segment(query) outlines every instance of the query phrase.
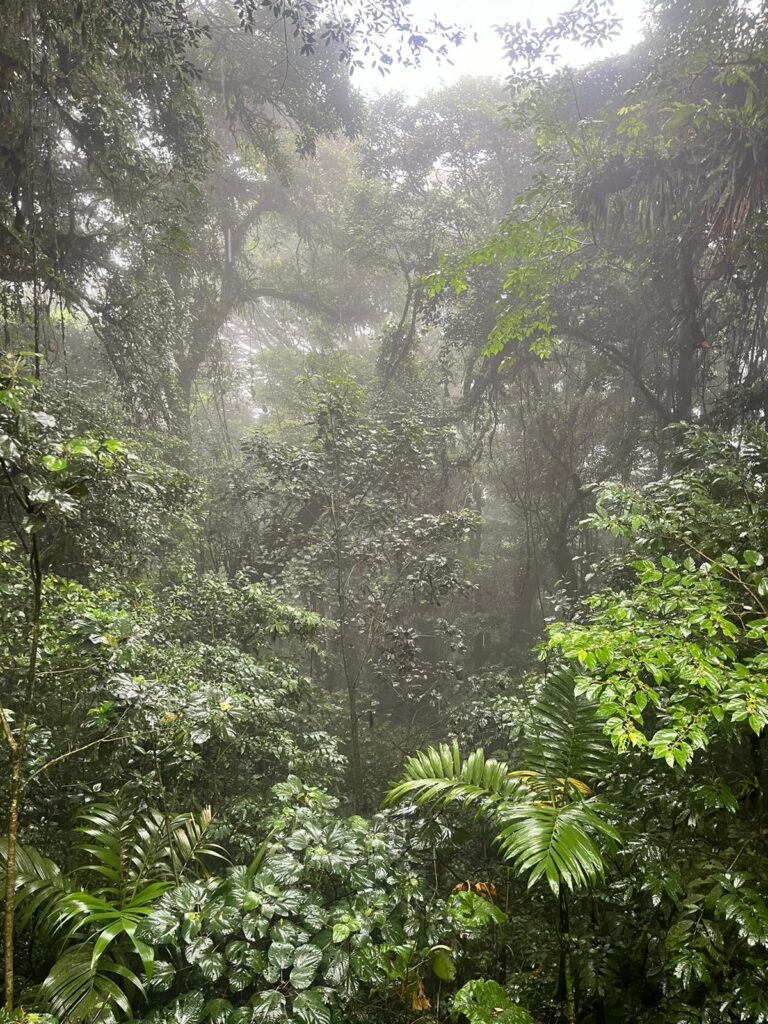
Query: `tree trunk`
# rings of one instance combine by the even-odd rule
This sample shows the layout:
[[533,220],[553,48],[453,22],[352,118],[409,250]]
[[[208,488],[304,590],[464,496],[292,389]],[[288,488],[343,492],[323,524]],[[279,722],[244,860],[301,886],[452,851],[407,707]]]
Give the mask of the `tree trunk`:
[[695,243],[690,235],[683,239],[681,251],[680,273],[681,277],[681,297],[682,307],[678,338],[676,396],[674,407],[675,419],[689,423],[693,417],[694,391],[696,380],[698,355],[702,346],[706,344],[699,318],[700,297],[695,277]]
[[558,933],[560,945],[559,997],[564,1002],[567,1024],[576,1024],[577,1020],[572,968],[570,941],[569,911],[566,893],[561,883],[559,894],[559,910]]
[[362,763],[360,748],[359,731],[359,718],[357,704],[356,686],[353,679],[347,676],[347,685],[349,716],[350,742],[350,786],[354,808],[357,813],[363,813],[365,809]]
[[13,741],[13,745],[10,749],[10,789],[7,819],[7,851],[3,931],[4,953],[4,1001],[6,1010],[12,1013],[14,1005],[14,903],[16,872],[16,855],[19,821],[19,811],[21,795],[21,773],[22,753],[17,741]]
[[16,854],[19,830],[19,820],[22,791],[22,768],[27,736],[29,717],[36,687],[42,612],[42,583],[43,579],[37,534],[33,534],[30,547],[29,566],[31,585],[31,596],[29,614],[29,650],[25,685],[19,718],[18,733],[14,736],[9,722],[3,714],[2,719],[3,730],[9,751],[10,774],[9,779],[9,803],[7,819],[7,850],[5,900],[3,927],[4,953],[4,997],[6,1010],[12,1011],[14,1002],[14,901],[16,874]]

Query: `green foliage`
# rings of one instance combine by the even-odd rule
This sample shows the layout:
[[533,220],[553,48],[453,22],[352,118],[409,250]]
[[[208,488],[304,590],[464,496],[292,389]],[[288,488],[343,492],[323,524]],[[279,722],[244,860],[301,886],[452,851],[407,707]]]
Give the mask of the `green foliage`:
[[619,835],[603,816],[611,808],[593,796],[589,787],[577,775],[582,773],[590,777],[605,758],[598,741],[583,724],[583,718],[575,704],[573,679],[558,673],[546,681],[532,715],[531,728],[533,758],[514,773],[505,763],[485,758],[481,749],[462,761],[457,743],[418,754],[406,763],[403,780],[388,792],[388,804],[412,798],[419,804],[443,804],[454,802],[467,809],[476,805],[479,812],[490,819],[501,856],[527,877],[529,887],[544,877],[555,894],[563,886],[572,889],[596,883],[603,875],[604,859],[596,840],[618,841]]
[[393,787],[387,796],[386,804],[395,803],[414,796],[417,804],[458,802],[465,807],[478,802],[483,807],[492,806],[501,801],[514,799],[522,784],[519,779],[513,777],[507,764],[486,758],[482,750],[478,750],[462,761],[458,743],[454,742],[452,746],[445,744],[417,754],[407,762],[403,781]]
[[562,884],[571,889],[596,883],[604,873],[604,857],[597,843],[598,840],[618,841],[619,837],[615,829],[600,815],[609,809],[601,802],[589,798],[558,806],[533,801],[505,808],[501,814],[497,840],[502,857],[511,862],[519,873],[527,875],[529,887],[541,878],[545,878],[553,892],[558,892]]
[[[441,922],[440,905],[428,898],[409,860],[402,836],[387,819],[340,818],[334,813],[336,802],[292,776],[273,790],[282,807],[262,848],[249,866],[233,866],[224,877],[186,883],[162,896],[155,910],[137,929],[137,938],[155,947],[156,967],[165,966],[152,988],[166,988],[175,973],[171,965],[184,963],[184,988],[196,990],[210,1008],[204,1015],[222,1013],[227,1021],[299,1019],[304,1024],[320,1024],[339,1013],[357,1013],[381,986],[409,985],[429,963],[438,977],[453,976],[446,947],[431,949]],[[179,1004],[171,1003],[150,1015],[149,1021],[174,1020]]]
[[452,1006],[455,1014],[463,1014],[472,1024],[533,1024],[533,1019],[530,1014],[512,1001],[498,982],[482,980],[474,980],[466,983],[455,995]]
[[[300,663],[322,643],[327,624],[241,575],[230,581],[220,574],[195,574],[187,567],[180,571],[178,582],[143,596],[136,612],[132,642],[110,683],[109,706],[102,711],[106,723],[129,722],[134,742],[129,756],[144,763],[151,800],[161,799],[160,789],[171,790],[177,807],[193,798],[219,807],[219,828],[233,850],[251,842],[251,819],[265,799],[267,787],[290,770],[301,770],[313,783],[338,779],[346,764],[330,731],[332,704],[312,684]],[[163,782],[157,776],[157,758]]]
[[741,450],[729,442],[692,432],[678,455],[686,469],[671,479],[635,492],[611,486],[604,490],[590,523],[630,538],[636,555],[628,554],[625,562],[629,580],[617,588],[586,599],[584,622],[558,623],[549,629],[548,647],[579,667],[578,690],[599,702],[599,711],[617,748],[647,747],[654,757],[683,768],[718,732],[743,722],[758,736],[768,721],[768,665],[764,653],[768,616],[763,599],[766,583],[762,549],[768,540],[764,519],[755,503],[762,488],[763,441],[756,437]]
[[57,1024],[56,1018],[48,1014],[43,1014],[27,1011],[21,1008],[17,1008],[10,1013],[5,1007],[0,1007],[0,1020],[1,1024]]
[[416,412],[379,416],[363,389],[349,375],[317,376],[305,381],[305,395],[312,414],[299,444],[273,440],[263,430],[245,440],[246,461],[237,471],[247,473],[249,533],[253,561],[265,575],[334,622],[327,647],[327,673],[347,695],[350,784],[358,810],[363,806],[363,756],[360,719],[366,710],[392,722],[407,705],[426,718],[458,687],[458,659],[464,648],[462,631],[450,618],[451,603],[472,590],[463,553],[480,521],[470,508],[446,506],[440,483],[452,469],[451,435]]
[[126,462],[127,448],[121,441],[111,437],[73,434],[60,424],[39,398],[39,383],[31,373],[24,356],[4,352],[0,361],[0,464],[3,468],[2,488],[18,505],[18,528],[26,537],[76,517],[80,511],[80,503],[98,483],[99,476],[106,476]]
[[452,893],[446,902],[446,912],[450,919],[467,932],[482,929],[491,924],[499,925],[505,923],[507,916],[501,909],[487,899],[474,892],[465,890]]
[[[465,81],[418,98],[356,95],[343,64],[407,53],[410,61],[430,44],[399,2],[206,3],[207,30],[176,0],[8,0],[0,11],[0,330],[0,659],[3,665],[1,800],[12,836],[0,848],[9,894],[3,952],[8,1002],[106,1024],[133,1014],[169,1024],[372,1024],[422,1021],[713,1024],[767,1021],[766,803],[768,559],[766,405],[768,22],[763,5],[733,0],[653,0],[646,36],[629,54],[544,76],[557,42],[609,39],[615,20],[604,0],[576,0],[545,29],[519,24],[500,29],[520,90],[510,106],[495,82]],[[395,812],[357,819],[405,757]],[[543,629],[543,677],[530,676]],[[86,806],[73,843],[72,810]],[[665,431],[676,420],[708,427]]]
[[542,358],[550,355],[557,340],[557,328],[552,309],[551,294],[556,287],[574,279],[578,275],[579,265],[574,256],[585,243],[577,226],[568,222],[565,213],[535,212],[527,210],[522,199],[518,202],[521,212],[503,223],[496,234],[481,246],[456,260],[444,259],[442,269],[427,280],[428,295],[436,298],[447,285],[459,296],[469,288],[471,270],[480,267],[492,267],[502,271],[500,309],[484,350],[486,356],[502,354],[513,360],[517,343],[527,343],[529,350]]
[[595,716],[596,707],[580,696],[572,673],[566,670],[551,669],[546,675],[533,698],[523,749],[526,769],[548,780],[556,780],[565,787],[573,777],[599,780],[609,767],[613,759],[601,727]]
[[[196,817],[189,815],[166,816],[155,810],[142,815],[107,804],[96,804],[81,813],[77,830],[84,838],[77,848],[90,859],[68,877],[52,862],[29,847],[16,848],[15,911],[19,927],[29,932],[33,945],[47,950],[50,967],[34,998],[38,1003],[66,1021],[109,1020],[117,1010],[130,1017],[135,1000],[145,994],[144,976],[151,981],[155,969],[151,947],[135,935],[140,922],[152,913],[159,899],[180,878],[204,870],[204,863],[222,859],[222,852],[207,839],[211,818],[209,810]],[[6,862],[7,844],[0,848],[0,861]]]

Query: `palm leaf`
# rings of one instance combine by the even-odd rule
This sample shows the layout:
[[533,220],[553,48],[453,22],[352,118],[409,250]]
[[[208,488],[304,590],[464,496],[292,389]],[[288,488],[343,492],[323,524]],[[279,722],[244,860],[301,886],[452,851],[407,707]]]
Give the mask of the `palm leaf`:
[[526,728],[526,736],[522,755],[525,768],[561,785],[567,780],[601,779],[612,757],[612,747],[603,732],[603,726],[596,716],[594,705],[576,696],[573,674],[565,670],[556,670],[547,674],[533,702],[530,726]]
[[408,798],[420,805],[428,803],[445,804],[455,802],[465,806],[478,805],[482,808],[501,801],[510,800],[524,787],[522,781],[513,777],[506,763],[486,758],[483,751],[478,749],[463,761],[456,741],[452,745],[442,744],[438,748],[431,747],[407,760],[401,781],[392,788],[385,798],[385,807]]
[[172,823],[172,833],[175,845],[175,854],[177,861],[177,868],[180,874],[193,864],[204,866],[204,858],[210,858],[221,861],[228,861],[225,851],[217,844],[209,842],[207,835],[213,820],[210,806],[205,806],[197,817],[190,814],[177,816]]
[[93,890],[104,896],[111,896],[119,900],[122,898],[129,880],[129,824],[113,804],[93,804],[79,814],[77,831],[88,838],[87,842],[79,844],[79,849],[90,855],[92,861],[81,870],[100,875],[108,883]]
[[212,820],[211,809],[206,807],[197,817],[191,814],[182,814],[169,817],[157,810],[150,810],[141,816],[131,811],[124,813],[112,804],[95,804],[79,814],[78,831],[88,839],[78,847],[92,858],[81,870],[100,875],[108,883],[95,889],[101,896],[111,898],[122,904],[133,900],[146,879],[174,881],[194,865],[201,866],[205,857],[226,860],[223,849],[208,841],[207,836]]
[[599,836],[618,842],[619,834],[596,812],[602,805],[578,800],[561,806],[544,803],[527,802],[506,807],[501,814],[503,824],[496,837],[502,856],[513,864],[518,874],[527,874],[529,887],[533,885],[543,876],[556,894],[562,883],[572,890],[581,886],[593,884],[602,876],[604,869],[603,856],[595,841]]
[[[33,918],[45,919],[54,911],[61,898],[71,891],[71,883],[54,862],[43,856],[31,846],[17,846],[15,857],[16,866],[15,875],[15,906],[17,915],[16,920],[19,928],[26,928]],[[0,840],[0,878],[3,882],[7,863],[7,839],[3,836]]]
[[[198,817],[186,813],[169,818],[152,809],[140,816],[111,804],[92,804],[78,816],[78,831],[85,839],[78,847],[90,860],[78,870],[80,879],[96,882],[80,889],[54,863],[27,846],[16,848],[16,903],[19,925],[33,928],[36,940],[46,939],[55,958],[48,975],[38,990],[43,1006],[67,1022],[97,1024],[114,1021],[116,1010],[131,1017],[131,990],[145,991],[138,976],[128,965],[134,955],[141,959],[146,977],[152,978],[155,951],[135,936],[137,925],[155,909],[157,902],[183,874],[200,865],[205,857],[223,858],[223,852],[206,838],[213,817],[207,807]],[[8,844],[0,839],[0,869],[4,868]]]
[[611,754],[592,709],[575,696],[573,678],[567,673],[550,673],[532,706],[532,722],[524,752],[524,767],[513,772],[506,763],[486,758],[480,749],[462,761],[457,743],[429,749],[407,760],[402,778],[387,794],[385,806],[407,799],[420,805],[457,803],[486,815],[498,829],[496,837],[502,856],[533,884],[543,877],[556,892],[562,884],[571,889],[596,882],[605,868],[598,841],[619,841],[618,833],[600,816],[607,806],[593,799],[591,789],[576,773],[598,778]]
[[59,957],[40,988],[40,994],[55,1015],[71,1024],[87,1021],[91,1024],[113,1020],[113,1007],[117,1007],[131,1017],[131,1004],[126,994],[113,977],[119,978],[135,987],[143,994],[143,985],[134,972],[120,963],[102,958],[96,967],[92,962],[92,947],[90,943],[83,943],[72,947]]

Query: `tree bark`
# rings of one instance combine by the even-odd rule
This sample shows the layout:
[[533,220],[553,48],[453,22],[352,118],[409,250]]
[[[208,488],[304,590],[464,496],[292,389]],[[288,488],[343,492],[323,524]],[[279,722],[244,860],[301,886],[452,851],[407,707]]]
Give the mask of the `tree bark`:
[[[42,573],[37,535],[33,533],[29,554],[29,565],[31,588],[29,623],[29,648],[26,679],[17,732],[15,737],[4,714],[2,718],[3,729],[9,750],[10,771],[9,784],[9,803],[7,819],[7,850],[4,917],[3,922],[4,957],[4,999],[6,1009],[11,1013],[14,1003],[14,902],[16,875],[16,854],[18,842],[20,809],[23,785],[22,770],[28,727],[28,718],[32,703],[37,680],[37,668],[39,652],[42,605]],[[26,498],[27,511],[31,511],[31,506]]]
[[566,1019],[569,1024],[577,1024],[576,1006],[571,957],[569,910],[566,893],[561,883],[559,894],[559,910],[558,933],[560,945],[560,996],[564,1002]]
[[697,356],[705,342],[704,334],[698,318],[700,302],[700,297],[695,278],[695,244],[693,239],[690,235],[682,240],[680,270],[681,278],[681,297],[682,307],[678,341],[675,419],[689,423],[693,417],[693,400],[697,371]]
[[15,868],[19,821],[19,811],[21,796],[21,750],[15,740],[10,751],[10,789],[7,822],[7,850],[3,931],[4,953],[4,1005],[9,1013],[13,1011],[14,1003],[14,903],[16,872]]

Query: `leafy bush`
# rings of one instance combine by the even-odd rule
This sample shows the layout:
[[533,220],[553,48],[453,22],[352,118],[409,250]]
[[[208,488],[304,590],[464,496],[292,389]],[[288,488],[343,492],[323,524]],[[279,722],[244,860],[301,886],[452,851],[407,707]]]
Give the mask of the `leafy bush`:
[[390,1012],[429,1006],[426,988],[452,975],[450,949],[438,943],[451,931],[442,901],[426,894],[401,833],[388,816],[340,818],[334,812],[335,800],[292,777],[273,788],[282,807],[262,848],[250,864],[232,867],[224,877],[184,883],[161,897],[156,910],[139,925],[135,937],[154,947],[156,959],[150,983],[150,999],[157,1005],[160,992],[175,996],[149,1014],[148,1021],[190,1024],[200,1021],[265,1024],[290,1019],[306,1024],[326,1024],[340,1012],[364,1015],[372,1000],[391,1005]]

